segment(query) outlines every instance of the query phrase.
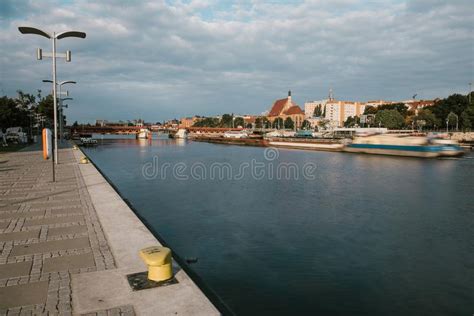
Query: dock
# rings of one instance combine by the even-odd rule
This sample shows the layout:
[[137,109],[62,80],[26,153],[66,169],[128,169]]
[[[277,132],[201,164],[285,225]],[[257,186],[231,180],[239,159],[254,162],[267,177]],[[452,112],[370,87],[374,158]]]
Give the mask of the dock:
[[174,280],[172,284],[133,292],[128,282],[127,275],[146,271],[146,267],[138,254],[140,249],[160,243],[92,164],[78,164],[83,155],[81,151],[65,148],[59,150],[59,163],[56,167],[56,182],[52,182],[52,163],[43,159],[38,147],[32,146],[21,152],[0,154],[0,315],[220,315],[218,310],[177,262],[173,259]]

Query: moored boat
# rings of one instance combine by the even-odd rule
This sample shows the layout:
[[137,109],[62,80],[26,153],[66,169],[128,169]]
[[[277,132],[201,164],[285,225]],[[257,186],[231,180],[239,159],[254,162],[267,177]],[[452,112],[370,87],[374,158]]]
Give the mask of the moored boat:
[[139,139],[146,139],[151,138],[151,131],[146,128],[141,128],[137,134],[136,133],[136,138]]
[[174,136],[174,138],[181,139],[186,139],[188,137],[188,133],[186,129],[179,129]]
[[431,143],[441,146],[441,156],[460,156],[464,154],[464,151],[457,141],[453,140],[445,139],[434,138],[436,139],[431,139]]
[[461,155],[465,152],[458,145],[450,141],[449,143],[440,143],[439,140],[434,140],[427,137],[419,136],[401,136],[384,134],[382,135],[375,135],[363,137],[355,137],[353,141],[344,147],[344,151],[348,152],[372,154],[388,155],[430,158],[444,156],[456,156]]
[[244,138],[248,138],[248,134],[246,132],[242,131],[228,131],[223,134],[224,139],[225,138],[234,138],[239,139]]
[[304,141],[296,139],[295,138],[286,140],[282,138],[266,138],[266,145],[272,147],[276,147],[298,149],[312,150],[335,151],[341,151],[345,145],[339,142],[325,141],[319,141],[315,140],[309,141]]

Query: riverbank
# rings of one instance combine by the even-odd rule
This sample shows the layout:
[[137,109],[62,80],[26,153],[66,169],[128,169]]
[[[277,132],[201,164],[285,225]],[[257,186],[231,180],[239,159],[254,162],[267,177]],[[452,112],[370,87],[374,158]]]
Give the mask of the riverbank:
[[51,161],[44,161],[36,146],[24,151],[0,155],[0,193],[2,197],[0,204],[0,245],[2,249],[0,257],[0,314],[69,314],[156,315],[165,314],[194,315],[219,315],[218,311],[179,265],[173,261],[176,284],[133,292],[126,278],[128,274],[146,271],[146,267],[138,255],[139,250],[151,245],[161,245],[92,164],[78,164],[83,153],[67,148],[60,150],[55,184],[51,180]]

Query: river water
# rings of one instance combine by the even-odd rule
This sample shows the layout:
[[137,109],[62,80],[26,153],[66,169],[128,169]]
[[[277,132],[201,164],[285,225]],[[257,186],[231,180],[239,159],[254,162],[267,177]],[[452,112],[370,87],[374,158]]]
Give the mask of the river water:
[[165,139],[144,140],[124,139],[101,139],[98,147],[86,149],[86,153],[126,198],[179,256],[199,258],[190,267],[220,298],[236,315],[472,315],[474,311],[474,155],[470,153],[460,159],[434,159],[430,160],[338,153],[233,146]]

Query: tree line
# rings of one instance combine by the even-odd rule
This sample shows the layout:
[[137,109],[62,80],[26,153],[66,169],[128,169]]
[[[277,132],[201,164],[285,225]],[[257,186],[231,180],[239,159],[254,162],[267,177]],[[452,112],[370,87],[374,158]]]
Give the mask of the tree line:
[[[419,129],[443,130],[447,127],[451,130],[456,129],[466,131],[470,131],[474,126],[474,93],[471,92],[471,104],[469,101],[469,95],[454,94],[444,99],[437,100],[432,106],[428,106],[418,110],[410,110],[404,103],[387,104],[376,107],[370,106],[366,107],[363,114],[367,116],[367,120],[364,125],[378,126],[393,129],[402,129],[406,128]],[[360,117],[349,117],[344,123],[345,127],[361,126]]]
[[[250,123],[246,123],[242,117],[235,117],[230,114],[224,114],[220,119],[216,117],[207,117],[201,118],[193,124],[193,127],[215,127],[226,128],[237,127],[252,128],[254,127],[258,129],[262,128],[287,129],[294,129],[295,125],[294,121],[289,117],[284,120],[281,118],[276,118],[272,123],[268,118],[264,116],[260,116],[256,118],[254,124]],[[311,127],[309,121],[304,120],[301,127],[304,129],[310,129]]]
[[0,127],[4,133],[5,129],[11,127],[21,127],[31,133],[34,127],[50,127],[52,124],[54,113],[53,99],[52,95],[42,96],[41,94],[41,90],[37,90],[37,95],[26,93],[18,89],[16,98],[10,98],[6,96],[0,97]]

